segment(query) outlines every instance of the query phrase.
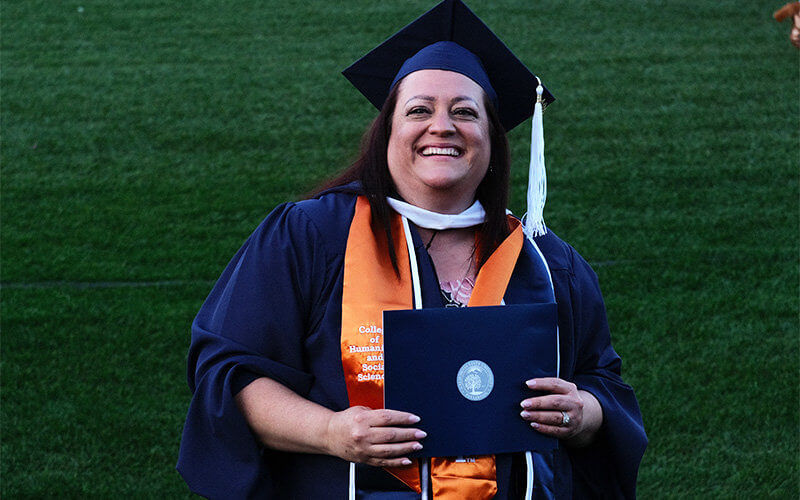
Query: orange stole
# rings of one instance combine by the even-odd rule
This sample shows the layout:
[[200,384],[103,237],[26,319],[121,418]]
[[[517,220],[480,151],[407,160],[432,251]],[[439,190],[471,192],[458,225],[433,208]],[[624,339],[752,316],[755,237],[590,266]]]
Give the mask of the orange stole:
[[[345,255],[342,309],[341,355],[350,406],[362,405],[374,409],[383,408],[383,341],[382,320],[383,310],[413,309],[413,295],[408,250],[405,243],[401,217],[397,214],[392,218],[391,227],[400,276],[396,274],[388,258],[388,248],[383,229],[373,224],[370,205],[365,197],[359,195],[349,233]],[[431,458],[431,483],[434,499],[490,499],[497,493],[495,457],[490,455],[475,458],[473,462],[459,462],[446,458]],[[521,225],[516,219],[509,218],[513,231],[491,256],[478,273],[469,306],[500,305],[524,241]],[[415,460],[410,466],[386,469],[417,492],[421,491],[418,465]]]

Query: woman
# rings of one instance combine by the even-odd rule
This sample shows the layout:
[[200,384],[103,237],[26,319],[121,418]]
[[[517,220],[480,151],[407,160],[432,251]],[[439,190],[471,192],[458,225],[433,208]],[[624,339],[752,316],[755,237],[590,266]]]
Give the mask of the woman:
[[[502,85],[494,88],[488,61],[460,44],[434,36],[420,51],[402,56],[402,64],[381,99],[381,111],[369,131],[359,160],[311,200],[283,205],[272,212],[234,257],[194,321],[188,376],[195,395],[187,417],[178,469],[195,492],[212,497],[344,498],[420,498],[420,488],[438,498],[518,498],[531,493],[538,498],[633,497],[636,472],[646,441],[633,392],[619,377],[619,359],[611,347],[602,302],[593,272],[574,251],[549,231],[532,241],[521,237],[521,228],[505,216],[510,162],[504,131],[518,119],[499,114],[509,93]],[[382,408],[382,381],[355,377],[359,361],[346,350],[352,325],[375,325],[384,309],[412,308],[409,262],[419,267],[423,307],[474,305],[501,246],[513,239],[519,243],[500,294],[489,301],[508,303],[557,300],[561,364],[560,378],[538,378],[526,383],[539,394],[520,401],[520,416],[537,432],[558,438],[563,445],[553,453],[535,454],[530,461],[512,454],[470,458],[466,460],[434,459],[431,471],[421,472],[407,454],[425,447],[425,436],[413,414]],[[462,3],[447,0],[404,30],[445,15],[462,24],[477,20]]]

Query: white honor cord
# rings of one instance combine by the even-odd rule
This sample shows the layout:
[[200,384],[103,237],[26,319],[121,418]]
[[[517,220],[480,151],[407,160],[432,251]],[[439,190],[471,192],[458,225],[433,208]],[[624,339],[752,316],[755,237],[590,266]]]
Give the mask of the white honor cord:
[[[415,309],[422,309],[421,287],[417,260],[412,238],[407,218],[403,215],[402,220],[409,257],[411,270]],[[429,480],[429,462],[427,458],[421,459],[421,500],[428,500]]]
[[[525,451],[526,467],[526,481],[525,500],[532,500],[534,480],[534,470],[532,453],[529,451]],[[532,236],[528,236],[528,240],[536,251],[542,262],[547,272],[553,295],[553,300],[555,303],[555,296],[554,285],[552,280],[552,276],[545,258]],[[560,339],[558,326],[557,324],[556,333],[557,377],[560,376]]]
[[356,465],[354,462],[350,462],[349,473],[349,485],[348,496],[349,500],[355,500],[356,496],[355,473]]
[[410,230],[407,217],[403,216],[402,220],[405,237],[409,255],[412,279],[414,303],[415,309],[422,309],[422,302],[420,280],[416,255]]
[[429,459],[423,457],[421,467],[421,500],[428,500],[429,480]]
[[[555,294],[554,285],[549,267],[543,254],[536,243],[533,238],[529,236],[528,240],[533,246],[540,258],[547,272],[553,295],[552,297],[554,302],[556,301]],[[557,323],[556,328],[556,355],[557,353],[556,367],[557,371],[556,376],[560,378],[560,332]]]
[[531,451],[525,451],[526,467],[526,481],[525,500],[531,500],[533,492],[534,476],[533,461]]

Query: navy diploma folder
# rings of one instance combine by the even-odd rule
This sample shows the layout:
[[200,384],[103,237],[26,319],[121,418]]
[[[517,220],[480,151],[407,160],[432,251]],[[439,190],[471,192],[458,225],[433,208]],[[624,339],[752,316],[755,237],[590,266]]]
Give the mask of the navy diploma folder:
[[410,412],[422,419],[417,426],[429,435],[422,440],[423,449],[410,455],[416,457],[452,457],[528,451],[547,451],[557,447],[557,439],[536,432],[519,414],[521,400],[538,395],[524,384],[526,380],[539,377],[555,377],[557,373],[557,318],[556,303],[478,307],[385,311],[383,316],[384,338],[384,399],[386,408]]

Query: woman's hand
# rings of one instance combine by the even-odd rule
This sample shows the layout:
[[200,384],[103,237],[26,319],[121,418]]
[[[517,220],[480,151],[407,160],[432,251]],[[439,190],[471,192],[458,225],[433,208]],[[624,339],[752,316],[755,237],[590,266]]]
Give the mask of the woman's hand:
[[262,377],[252,382],[238,393],[236,400],[246,421],[261,443],[269,448],[292,452],[334,455],[349,461],[364,463],[375,466],[399,466],[412,463],[404,454],[423,448],[419,441],[427,435],[419,429],[404,427],[419,422],[419,417],[409,413],[386,409],[374,410],[360,406],[336,412],[304,398],[274,380]]
[[326,440],[328,453],[352,462],[364,463],[372,466],[387,467],[409,465],[412,461],[403,455],[423,448],[418,440],[425,437],[426,433],[420,429],[404,427],[419,422],[420,418],[410,413],[385,409],[374,410],[361,406],[356,406],[343,411],[333,413],[328,421]]
[[591,393],[579,390],[575,384],[559,378],[538,378],[526,381],[526,385],[531,389],[548,393],[543,395],[526,399],[521,402],[522,410],[521,415],[524,420],[529,421],[534,429],[543,434],[565,440],[568,445],[577,447],[588,445],[593,439],[602,424],[602,409],[598,401]]

